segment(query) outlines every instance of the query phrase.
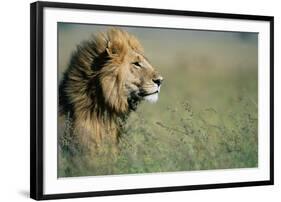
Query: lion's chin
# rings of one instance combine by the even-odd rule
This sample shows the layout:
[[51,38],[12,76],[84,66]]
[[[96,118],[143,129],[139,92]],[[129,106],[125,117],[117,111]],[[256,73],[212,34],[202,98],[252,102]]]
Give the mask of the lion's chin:
[[156,103],[158,99],[158,93],[153,93],[155,94],[148,95],[143,97],[144,99],[145,100],[151,103]]

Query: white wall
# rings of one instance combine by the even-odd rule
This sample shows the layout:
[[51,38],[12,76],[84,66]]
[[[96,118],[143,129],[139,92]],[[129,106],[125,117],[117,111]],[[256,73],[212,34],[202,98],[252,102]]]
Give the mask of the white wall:
[[[0,135],[2,138],[0,142],[0,201],[23,201],[28,200],[29,184],[29,6],[30,0],[16,0],[10,1],[6,0],[1,2],[0,47],[0,126],[1,131]],[[280,177],[281,164],[280,155],[281,150],[279,146],[281,129],[281,92],[278,87],[281,86],[281,71],[279,67],[281,63],[279,55],[281,51],[281,43],[280,39],[281,33],[281,18],[280,7],[277,0],[258,1],[232,0],[216,0],[208,1],[198,0],[186,1],[174,0],[170,1],[158,0],[137,0],[131,1],[127,0],[88,0],[80,1],[76,0],[75,3],[82,3],[117,5],[143,7],[150,7],[174,9],[219,12],[239,13],[244,14],[271,15],[275,15],[275,104],[275,150],[276,161],[275,172],[275,186],[268,186],[244,188],[238,188],[211,190],[167,193],[124,196],[104,197],[94,199],[96,201],[113,201],[117,202],[136,201],[214,201],[236,201],[277,201],[281,194]],[[85,199],[73,199],[69,200],[86,201],[93,200],[93,198]]]

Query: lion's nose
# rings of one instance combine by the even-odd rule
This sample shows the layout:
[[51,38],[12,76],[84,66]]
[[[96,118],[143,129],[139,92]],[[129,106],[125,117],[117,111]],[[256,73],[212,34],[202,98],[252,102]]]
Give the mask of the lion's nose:
[[158,85],[159,87],[163,81],[163,77],[159,77],[155,79],[152,79],[154,83]]

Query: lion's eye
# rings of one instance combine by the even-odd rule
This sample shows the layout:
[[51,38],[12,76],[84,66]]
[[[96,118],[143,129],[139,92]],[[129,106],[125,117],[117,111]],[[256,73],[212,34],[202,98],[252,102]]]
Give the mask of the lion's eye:
[[132,64],[137,68],[141,68],[142,67],[140,62],[133,62]]

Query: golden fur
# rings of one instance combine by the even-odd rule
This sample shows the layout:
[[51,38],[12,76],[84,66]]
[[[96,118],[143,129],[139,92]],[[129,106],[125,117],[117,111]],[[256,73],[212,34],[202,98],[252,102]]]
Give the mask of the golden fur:
[[59,101],[60,117],[65,120],[65,118],[71,121],[72,129],[72,133],[78,139],[78,143],[92,150],[95,150],[101,147],[106,143],[113,145],[117,145],[122,125],[126,119],[130,111],[135,110],[138,103],[142,100],[151,96],[157,96],[160,89],[162,78],[150,64],[143,54],[143,50],[139,42],[135,37],[120,29],[112,28],[105,33],[100,33],[89,40],[81,43],[73,54],[71,60],[62,80],[59,87]]

